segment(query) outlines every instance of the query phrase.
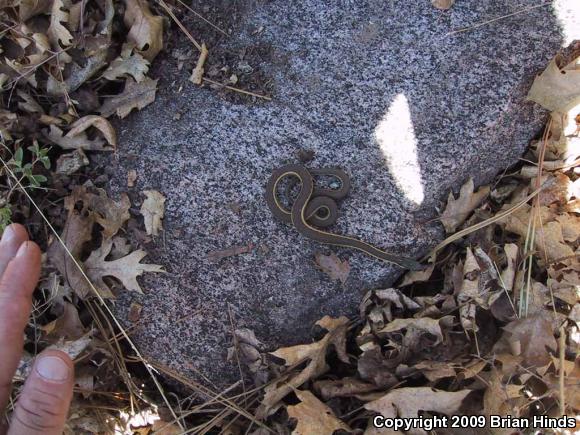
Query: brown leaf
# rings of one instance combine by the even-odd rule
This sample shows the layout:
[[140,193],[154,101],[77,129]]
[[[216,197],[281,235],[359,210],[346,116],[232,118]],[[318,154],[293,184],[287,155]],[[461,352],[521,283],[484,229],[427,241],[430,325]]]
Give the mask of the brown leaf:
[[352,431],[349,427],[335,416],[332,410],[309,391],[296,390],[295,392],[301,402],[299,404],[286,407],[289,417],[297,420],[297,427],[292,431],[292,435],[308,435],[312,434],[323,435],[332,435],[336,430]]
[[[483,403],[483,411],[487,416],[496,415],[504,416],[511,415],[514,417],[518,417],[517,412],[517,407],[513,406],[512,399],[516,399],[522,396],[521,390],[524,386],[523,385],[503,384],[502,379],[502,375],[496,370],[494,370],[491,378],[488,382],[489,385],[484,394]],[[493,433],[513,433],[513,430],[505,431],[496,431]]]
[[136,170],[129,170],[127,173],[127,187],[134,187],[136,179],[137,179],[137,174]]
[[106,118],[115,113],[121,118],[125,117],[136,107],[139,111],[154,101],[155,97],[157,81],[146,77],[142,82],[136,82],[130,78],[127,79],[124,91],[119,95],[107,99],[100,109],[100,113]]
[[64,312],[60,317],[46,325],[39,328],[49,336],[60,338],[63,338],[67,340],[75,340],[84,335],[85,329],[79,317],[77,308],[69,302],[64,302],[63,306]]
[[20,0],[19,5],[19,16],[22,23],[26,22],[30,18],[36,15],[41,14],[47,13],[51,8],[52,0]]
[[127,194],[123,193],[119,201],[108,198],[106,191],[104,189],[96,188],[97,194],[89,192],[85,187],[78,186],[73,189],[73,194],[65,199],[67,209],[72,209],[77,202],[82,202],[84,211],[89,210],[93,213],[95,221],[103,227],[103,238],[109,238],[113,237],[130,217],[129,209],[131,205]]
[[82,150],[82,147],[71,152],[62,154],[57,160],[56,167],[56,173],[66,175],[72,175],[83,167],[89,164],[89,161],[85,154]]
[[580,70],[568,70],[564,71],[557,65],[561,60],[561,56],[556,56],[550,63],[543,73],[536,77],[526,98],[535,102],[541,105],[548,110],[563,112],[576,105],[580,104]]
[[329,255],[325,255],[317,252],[315,255],[315,262],[317,266],[333,280],[338,280],[344,285],[349,275],[350,270],[350,266],[347,260],[341,260],[336,254],[332,253]]
[[455,2],[455,0],[431,0],[432,5],[436,8],[442,10],[447,10],[451,8]]
[[[79,298],[84,299],[92,294],[90,286],[75,263],[70,257],[65,249],[58,239],[54,239],[50,245],[47,254],[50,261],[58,270],[64,278],[66,283],[72,288]],[[84,216],[74,209],[70,211],[62,233],[60,237],[74,258],[80,262],[79,258],[84,244],[92,239],[92,230],[94,222],[94,216],[91,214]]]
[[143,293],[141,288],[138,283],[136,278],[144,272],[153,272],[158,273],[164,271],[162,266],[153,264],[143,264],[139,262],[148,254],[142,250],[137,250],[126,256],[116,260],[106,261],[112,247],[112,239],[104,239],[100,248],[92,252],[89,257],[84,263],[86,272],[89,277],[93,282],[96,288],[104,293],[112,293],[110,288],[103,280],[104,277],[111,276],[119,280],[128,291],[135,291],[139,293]]
[[226,249],[220,250],[216,250],[208,252],[207,257],[208,261],[212,263],[216,263],[225,258],[242,254],[252,252],[254,248],[254,243],[248,243],[247,245],[235,246]]
[[164,205],[166,199],[164,195],[157,191],[153,190],[146,190],[142,192],[146,197],[141,207],[140,211],[143,216],[147,235],[157,236],[162,228],[162,220],[164,216],[165,207]]
[[145,75],[149,69],[149,62],[144,57],[137,53],[129,53],[121,55],[111,62],[107,70],[101,76],[108,80],[115,80],[121,77],[128,75],[132,76],[136,82],[140,82],[145,79]]
[[418,370],[431,382],[435,382],[441,379],[451,377],[455,377],[456,373],[455,369],[451,366],[449,362],[430,361],[426,360],[420,362],[413,367]]
[[351,397],[360,394],[375,391],[379,388],[376,385],[361,381],[355,378],[348,377],[336,380],[323,380],[314,382],[314,387],[320,394],[325,401],[335,397]]
[[126,8],[124,18],[124,23],[130,29],[126,39],[135,44],[141,51],[142,56],[150,62],[152,61],[163,47],[163,18],[160,16],[154,16],[151,12],[147,3],[145,0],[125,0]]
[[544,313],[541,312],[530,317],[517,320],[511,322],[504,327],[504,332],[499,340],[494,347],[494,352],[498,354],[507,353],[522,357],[522,365],[529,368],[546,366],[551,360],[549,350],[555,351],[558,347],[553,333],[552,324],[544,318]]
[[562,234],[564,241],[569,242],[575,242],[580,236],[580,216],[573,215],[569,213],[563,213],[556,217],[556,221],[560,223],[562,230]]
[[128,320],[134,323],[139,321],[141,317],[141,314],[143,307],[142,305],[136,302],[132,302],[130,306],[129,312],[128,315]]
[[453,316],[445,316],[439,319],[434,319],[425,317],[421,318],[395,319],[387,324],[387,325],[376,333],[380,334],[384,334],[406,329],[413,328],[422,332],[431,334],[437,338],[435,345],[443,341],[443,336],[440,323],[441,322],[445,323],[453,319]]
[[61,23],[67,23],[69,19],[69,12],[64,10],[64,5],[63,0],[53,0],[51,12],[50,25],[47,32],[50,40],[54,48],[59,50],[61,49],[60,42],[65,46],[72,45],[73,37],[67,28]]
[[79,119],[72,124],[70,130],[65,136],[69,138],[73,138],[84,132],[88,127],[94,127],[99,130],[107,141],[112,146],[113,150],[117,144],[116,133],[113,127],[108,120],[100,116],[94,115],[88,115]]
[[52,142],[64,149],[80,149],[92,151],[107,151],[112,149],[106,146],[106,142],[100,138],[96,138],[90,141],[84,132],[72,137],[65,136],[60,128],[55,125],[50,124],[48,133],[45,132],[45,136]]
[[286,361],[285,366],[291,366],[307,360],[307,365],[301,372],[279,384],[274,383],[266,387],[264,397],[256,414],[261,418],[267,416],[272,409],[289,393],[309,380],[315,379],[328,370],[326,362],[326,354],[331,345],[335,347],[338,357],[345,363],[349,362],[345,349],[346,343],[346,330],[349,320],[345,317],[333,318],[326,316],[315,324],[329,331],[322,339],[314,343],[278,349],[271,354]]
[[441,216],[441,221],[444,226],[447,233],[451,233],[455,231],[457,227],[461,225],[467,218],[472,211],[481,204],[483,200],[487,197],[490,191],[489,185],[482,187],[475,192],[474,191],[474,186],[473,179],[471,178],[461,187],[458,199],[454,199],[453,193],[450,191],[446,208]]
[[403,280],[400,285],[402,287],[409,285],[416,282],[424,282],[428,280],[431,276],[435,268],[435,264],[432,264],[424,270],[414,271],[408,271],[404,276]]
[[456,414],[460,408],[463,401],[472,391],[470,390],[462,390],[455,392],[450,392],[438,390],[427,387],[410,387],[408,388],[399,388],[391,391],[381,398],[364,405],[365,409],[379,413],[386,418],[394,418],[398,416],[402,418],[417,418],[419,411],[433,411],[448,415]]
[[505,269],[501,272],[501,279],[500,281],[503,287],[509,292],[513,289],[518,263],[518,246],[515,244],[505,244],[504,249],[507,264]]

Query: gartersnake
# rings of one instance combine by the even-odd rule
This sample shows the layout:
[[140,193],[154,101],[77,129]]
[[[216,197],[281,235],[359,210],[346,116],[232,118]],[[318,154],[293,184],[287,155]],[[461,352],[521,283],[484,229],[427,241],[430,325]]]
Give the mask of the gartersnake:
[[[319,230],[314,226],[325,227],[332,225],[336,220],[338,216],[336,201],[346,196],[350,187],[350,180],[347,174],[339,169],[309,169],[299,164],[289,164],[274,170],[267,184],[266,191],[266,201],[271,211],[276,218],[284,222],[292,224],[300,234],[318,242],[331,245],[357,249],[380,260],[396,264],[406,269],[415,270],[422,270],[423,268],[420,263],[411,258],[400,256],[383,251],[368,243],[355,238]],[[296,177],[300,184],[300,190],[290,209],[285,208],[278,198],[278,188],[280,181],[287,177]],[[329,176],[339,179],[342,186],[338,189],[317,188],[314,183],[313,176]]]

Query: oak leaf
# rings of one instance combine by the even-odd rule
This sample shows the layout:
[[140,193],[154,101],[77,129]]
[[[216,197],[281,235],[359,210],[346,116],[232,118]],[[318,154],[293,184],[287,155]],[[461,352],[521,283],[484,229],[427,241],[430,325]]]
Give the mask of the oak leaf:
[[280,383],[273,383],[266,387],[264,397],[256,414],[261,418],[267,416],[280,401],[288,394],[306,382],[316,378],[330,369],[326,363],[326,355],[331,345],[335,348],[338,358],[345,363],[350,362],[346,353],[346,331],[349,320],[345,317],[333,318],[326,316],[319,320],[316,324],[329,331],[321,340],[310,344],[293,346],[279,349],[271,354],[284,360],[286,366],[292,366],[308,360],[307,366],[299,373]]
[[400,388],[393,390],[377,400],[367,403],[364,407],[368,410],[377,412],[386,418],[395,418],[398,416],[402,418],[417,418],[420,411],[433,411],[448,415],[456,414],[465,398],[473,391],[469,390],[463,390],[452,392],[438,390],[427,387],[410,387],[406,388]]
[[80,149],[92,151],[104,151],[111,150],[111,148],[106,146],[106,142],[100,138],[89,139],[85,133],[80,133],[73,137],[65,136],[62,130],[58,127],[52,124],[51,124],[48,132],[45,132],[45,136],[52,142],[64,149]]
[[[55,266],[64,278],[66,283],[78,295],[80,299],[84,299],[92,294],[92,290],[89,284],[77,265],[83,248],[84,244],[92,239],[92,230],[94,222],[94,214],[84,215],[75,210],[71,210],[66,222],[62,233],[60,237],[63,243],[56,239],[53,240],[48,249],[47,255],[52,264]],[[76,264],[73,258],[77,260]]]
[[51,10],[50,25],[47,32],[50,40],[54,48],[59,49],[61,48],[59,42],[66,46],[72,45],[73,37],[67,28],[62,23],[68,22],[69,18],[69,13],[64,10],[64,5],[63,0],[53,0],[53,2]]
[[112,146],[113,150],[117,144],[116,134],[115,130],[109,121],[100,116],[94,115],[88,115],[79,119],[72,124],[71,128],[65,137],[69,138],[73,138],[82,133],[90,127],[93,127],[99,130],[107,141]]
[[534,101],[550,111],[555,111],[564,112],[574,106],[580,104],[580,70],[563,68],[558,65],[562,57],[556,56],[550,63],[546,69],[535,79],[526,99]]
[[451,233],[464,222],[472,211],[481,204],[483,200],[487,197],[490,191],[489,186],[483,187],[474,192],[474,183],[472,178],[468,178],[470,179],[461,187],[458,199],[455,199],[452,192],[449,193],[447,205],[441,217],[441,221],[444,226],[447,233]]
[[115,80],[122,76],[129,75],[133,77],[135,81],[140,82],[144,79],[149,67],[149,62],[142,56],[138,53],[125,55],[123,54],[112,61],[107,70],[101,76],[108,80]]
[[137,250],[126,256],[116,260],[108,261],[105,258],[110,254],[113,243],[111,239],[104,239],[100,248],[92,252],[84,264],[86,273],[99,291],[112,293],[110,287],[104,282],[103,278],[107,276],[117,278],[127,290],[144,293],[138,283],[136,278],[145,272],[164,272],[163,267],[155,264],[143,264],[139,262],[148,254],[142,250]]
[[297,427],[292,431],[292,435],[307,435],[311,434],[326,435],[332,435],[336,430],[351,431],[350,427],[336,417],[331,409],[309,391],[296,390],[295,393],[300,401],[299,404],[286,407],[289,417],[297,420]]
[[106,100],[99,110],[103,116],[108,117],[115,113],[121,118],[125,117],[135,108],[140,110],[152,103],[155,99],[157,81],[146,77],[142,82],[137,82],[128,77],[124,90],[121,94],[117,95]]
[[146,1],[144,0],[125,0],[126,8],[124,18],[124,23],[130,29],[126,39],[135,44],[139,49],[145,59],[151,62],[163,47],[163,18],[152,14]]

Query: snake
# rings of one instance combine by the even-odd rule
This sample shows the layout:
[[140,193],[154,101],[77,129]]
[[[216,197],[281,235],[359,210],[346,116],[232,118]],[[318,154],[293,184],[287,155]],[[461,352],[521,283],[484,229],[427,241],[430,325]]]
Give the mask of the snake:
[[[292,225],[301,235],[320,243],[336,246],[355,249],[384,262],[392,263],[409,270],[422,270],[423,266],[412,258],[396,255],[382,250],[371,244],[356,238],[320,230],[316,227],[325,228],[334,224],[339,215],[336,201],[345,197],[350,189],[350,178],[343,170],[336,168],[309,169],[300,164],[288,164],[275,169],[272,173],[267,183],[265,196],[266,202],[274,217],[281,221]],[[288,177],[296,178],[300,185],[300,189],[290,208],[286,208],[280,201],[278,197],[278,188],[281,181]],[[340,189],[316,187],[313,176],[328,176],[340,180]],[[288,195],[290,189],[285,191]]]

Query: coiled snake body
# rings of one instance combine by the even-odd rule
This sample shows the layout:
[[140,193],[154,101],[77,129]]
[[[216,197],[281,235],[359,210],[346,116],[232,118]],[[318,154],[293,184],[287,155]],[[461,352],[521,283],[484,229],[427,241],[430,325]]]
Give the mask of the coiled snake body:
[[[319,230],[315,226],[324,228],[334,224],[339,216],[336,201],[346,196],[350,188],[350,180],[347,174],[339,169],[309,169],[299,164],[288,164],[274,170],[267,184],[266,191],[266,201],[271,211],[276,218],[284,222],[292,224],[300,234],[313,240],[326,244],[356,249],[382,261],[396,264],[403,268],[413,270],[419,270],[423,269],[420,263],[411,258],[388,253],[368,243],[355,238]],[[289,211],[279,200],[277,193],[279,184],[285,177],[296,177],[300,183],[300,190]],[[329,176],[339,179],[342,186],[338,189],[317,188],[314,184],[313,176]]]

